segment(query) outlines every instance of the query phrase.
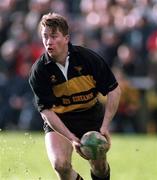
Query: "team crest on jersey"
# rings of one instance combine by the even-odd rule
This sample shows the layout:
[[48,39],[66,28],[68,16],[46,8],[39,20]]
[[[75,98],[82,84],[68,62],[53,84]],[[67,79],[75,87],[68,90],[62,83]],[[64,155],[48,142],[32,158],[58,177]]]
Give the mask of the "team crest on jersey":
[[50,78],[52,83],[55,83],[57,80],[55,75],[52,75]]
[[74,69],[79,73],[77,74],[81,75],[82,67],[80,66],[75,66]]

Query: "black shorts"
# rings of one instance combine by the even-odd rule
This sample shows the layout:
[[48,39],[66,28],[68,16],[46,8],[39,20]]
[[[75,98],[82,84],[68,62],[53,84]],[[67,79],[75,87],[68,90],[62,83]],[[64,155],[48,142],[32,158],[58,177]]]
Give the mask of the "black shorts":
[[[102,104],[98,103],[96,103],[93,107],[85,111],[77,112],[71,112],[62,114],[58,114],[58,115],[67,128],[79,138],[81,138],[83,134],[89,131],[100,131],[100,127],[101,127],[104,115],[104,108]],[[47,133],[53,131],[47,123],[44,123],[44,129],[45,133]]]

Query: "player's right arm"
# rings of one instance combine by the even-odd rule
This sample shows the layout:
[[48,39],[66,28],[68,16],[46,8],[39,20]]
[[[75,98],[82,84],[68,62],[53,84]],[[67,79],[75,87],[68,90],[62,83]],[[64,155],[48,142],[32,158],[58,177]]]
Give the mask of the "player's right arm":
[[41,115],[44,121],[55,131],[63,136],[72,143],[72,145],[78,154],[85,159],[89,160],[88,159],[88,158],[82,154],[81,150],[80,149],[81,144],[80,143],[80,139],[77,138],[74,134],[69,131],[69,130],[60,119],[57,115],[56,113],[51,110],[47,109],[46,109],[41,112]]
[[79,145],[79,140],[74,134],[69,131],[69,130],[60,119],[57,115],[56,113],[51,110],[47,109],[45,109],[41,112],[40,112],[43,119],[52,129],[63,136],[67,139],[72,143],[75,143]]

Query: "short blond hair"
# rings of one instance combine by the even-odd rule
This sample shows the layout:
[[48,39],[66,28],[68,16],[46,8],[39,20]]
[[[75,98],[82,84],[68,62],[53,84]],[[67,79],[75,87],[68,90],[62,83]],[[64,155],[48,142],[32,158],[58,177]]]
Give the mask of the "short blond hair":
[[52,32],[56,32],[57,30],[58,29],[64,36],[69,34],[69,27],[67,21],[64,17],[59,14],[55,13],[50,13],[43,15],[39,24],[40,32],[42,29],[42,27],[46,27],[46,26],[50,28],[51,30],[52,28]]

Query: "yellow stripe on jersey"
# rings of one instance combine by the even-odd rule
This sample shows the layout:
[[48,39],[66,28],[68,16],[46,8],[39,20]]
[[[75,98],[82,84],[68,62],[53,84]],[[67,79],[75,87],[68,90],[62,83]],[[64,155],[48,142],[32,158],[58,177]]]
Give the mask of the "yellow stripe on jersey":
[[84,75],[82,76],[76,77],[69,80],[65,82],[54,87],[53,88],[53,92],[56,97],[60,97],[64,95],[67,96],[68,96],[78,93],[85,92],[95,87],[95,82],[92,76],[89,75],[85,76]]
[[67,106],[61,106],[63,105],[56,106],[52,108],[53,111],[60,114],[61,113],[69,112],[74,110],[78,110],[79,112],[79,108],[81,110],[82,109],[86,110],[92,107],[97,101],[97,97],[95,97],[95,98],[88,102],[84,104],[74,104]]

